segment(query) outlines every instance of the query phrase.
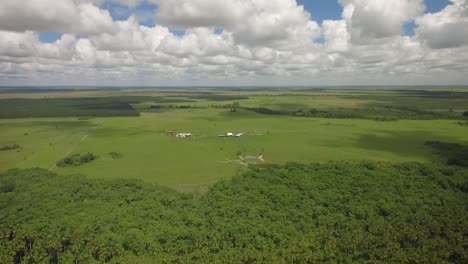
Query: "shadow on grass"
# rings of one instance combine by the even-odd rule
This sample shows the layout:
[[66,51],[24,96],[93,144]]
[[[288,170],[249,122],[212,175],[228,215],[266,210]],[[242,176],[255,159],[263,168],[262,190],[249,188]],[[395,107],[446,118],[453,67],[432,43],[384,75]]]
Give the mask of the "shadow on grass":
[[425,145],[432,147],[434,154],[438,155],[447,165],[453,165],[465,167],[468,167],[468,145],[465,144],[451,143],[436,141],[427,141]]
[[404,157],[431,157],[433,160],[435,157],[430,147],[424,144],[426,141],[433,140],[438,140],[447,142],[456,142],[457,140],[451,137],[443,136],[427,131],[420,130],[410,131],[399,131],[381,130],[374,134],[364,134],[360,135],[355,144],[356,147],[363,149],[388,152],[394,154]]

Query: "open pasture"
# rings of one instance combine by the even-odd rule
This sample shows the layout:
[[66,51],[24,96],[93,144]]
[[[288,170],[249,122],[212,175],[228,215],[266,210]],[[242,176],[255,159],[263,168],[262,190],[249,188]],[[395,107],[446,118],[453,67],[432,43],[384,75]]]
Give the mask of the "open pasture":
[[[227,109],[175,109],[170,111],[154,113],[142,113],[140,117],[80,118],[66,118],[6,119],[0,120],[1,134],[0,145],[19,144],[21,149],[0,152],[0,165],[1,169],[40,167],[64,174],[80,174],[98,178],[136,178],[185,191],[203,191],[208,186],[221,179],[230,177],[245,170],[246,166],[239,159],[239,155],[262,155],[266,163],[302,162],[307,163],[334,160],[358,160],[431,162],[438,159],[425,141],[436,141],[466,143],[468,139],[468,129],[452,120],[405,120],[389,122],[355,119],[329,119],[262,115],[242,110],[231,112]],[[98,155],[96,160],[82,166],[58,168],[53,164],[70,154],[88,152]],[[193,138],[179,138],[166,134],[167,130],[193,133]],[[217,136],[226,132],[247,133],[239,138],[224,138]],[[118,158],[112,157],[111,152],[121,154]]]

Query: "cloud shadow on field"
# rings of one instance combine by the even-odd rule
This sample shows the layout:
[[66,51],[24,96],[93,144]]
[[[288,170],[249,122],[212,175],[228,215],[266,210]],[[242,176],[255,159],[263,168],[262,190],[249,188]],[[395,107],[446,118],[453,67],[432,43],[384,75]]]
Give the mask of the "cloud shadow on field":
[[362,149],[387,152],[405,157],[427,157],[428,155],[432,156],[431,148],[424,145],[426,141],[438,140],[448,142],[457,142],[458,140],[452,137],[444,136],[430,132],[421,130],[409,131],[400,131],[380,130],[373,134],[363,134],[359,136],[357,140],[355,140],[355,146]]

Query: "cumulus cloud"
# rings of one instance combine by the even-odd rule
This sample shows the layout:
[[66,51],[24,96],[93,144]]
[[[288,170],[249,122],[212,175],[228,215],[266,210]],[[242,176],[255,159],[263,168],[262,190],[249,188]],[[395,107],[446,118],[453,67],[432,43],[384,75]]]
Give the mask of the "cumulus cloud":
[[157,16],[157,23],[171,27],[182,28],[205,27],[220,27],[233,33],[233,37],[240,43],[251,45],[260,45],[271,44],[284,45],[284,41],[304,41],[311,42],[320,35],[320,29],[317,23],[310,20],[310,14],[304,10],[302,6],[297,5],[296,0],[220,0],[216,1],[210,0],[152,0],[159,6]]
[[[4,84],[44,84],[73,84],[134,85],[189,84],[243,85],[294,84],[306,85],[329,84],[333,85],[352,84],[403,84],[407,82],[425,84],[443,82],[468,83],[468,61],[467,0],[455,0],[442,11],[432,14],[423,14],[424,4],[422,0],[340,0],[343,10],[342,19],[322,21],[321,25],[313,20],[315,10],[306,10],[294,0],[148,0],[158,5],[156,13],[156,26],[142,26],[137,12],[124,21],[113,20],[108,11],[104,9],[105,0],[2,0],[0,4],[0,81]],[[43,43],[39,37],[42,31],[54,31],[64,34],[52,43]],[[404,36],[401,26],[412,21],[416,23],[415,36]],[[106,0],[123,6],[134,7],[144,2],[140,0]],[[183,29],[184,34],[174,34],[174,29]],[[136,9],[128,8],[129,13]]]
[[342,20],[338,21],[329,20],[325,20],[322,25],[323,29],[323,34],[326,41],[326,45],[328,49],[328,51],[333,52],[345,52],[349,50],[350,40],[351,36],[347,30],[347,26],[346,21]]
[[427,14],[416,19],[416,22],[418,26],[416,32],[419,38],[431,47],[436,49],[447,48],[451,48],[468,45],[468,3],[464,0],[451,0],[452,4],[448,6],[440,12],[436,13]]
[[24,0],[20,1],[14,0],[3,0],[0,4],[0,30],[16,31],[20,32],[29,30],[34,31],[52,31],[64,33],[96,34],[102,32],[110,32],[114,31],[113,21],[108,11],[100,9],[90,1],[78,0]]
[[354,42],[364,42],[371,38],[382,38],[389,37],[401,34],[402,26],[406,23],[411,21],[416,17],[422,14],[425,8],[423,0],[394,0],[390,1],[386,0],[339,0],[344,8],[343,17],[346,21]]

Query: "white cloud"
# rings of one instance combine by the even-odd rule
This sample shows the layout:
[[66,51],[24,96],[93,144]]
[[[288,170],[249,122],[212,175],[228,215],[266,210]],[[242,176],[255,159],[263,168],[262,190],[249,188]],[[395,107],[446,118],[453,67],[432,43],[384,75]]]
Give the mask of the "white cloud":
[[403,24],[410,22],[417,16],[422,14],[425,8],[423,0],[341,0],[340,1],[344,8],[343,17],[346,21],[354,43],[365,42],[369,39],[390,37],[401,34]]
[[58,0],[24,0],[20,1],[14,0],[3,0],[0,4],[0,30],[5,30],[22,32],[30,30],[33,31],[53,31],[63,33],[96,34],[102,32],[110,32],[114,31],[114,27],[112,19],[108,11],[99,8],[88,1]]
[[346,26],[347,26],[346,21],[342,20],[338,21],[326,20],[322,23],[324,37],[326,41],[326,45],[328,49],[328,51],[333,52],[345,52],[349,50],[350,38],[351,38]]
[[440,12],[432,14],[427,14],[415,20],[418,26],[416,32],[419,38],[433,48],[439,49],[440,48],[451,48],[468,45],[468,3],[464,0],[452,0],[452,4],[448,6]]
[[[156,27],[140,26],[137,13],[124,21],[114,21],[101,5],[105,0],[2,0],[0,4],[0,80],[2,84],[57,84],[98,84],[109,85],[214,84],[218,85],[319,84],[401,84],[408,83],[431,84],[443,82],[468,83],[468,54],[466,18],[468,14],[466,0],[453,0],[453,4],[436,14],[421,14],[424,8],[422,0],[342,0],[344,11],[341,20],[325,20],[321,26],[311,19],[311,15],[293,0],[151,0],[159,4]],[[39,38],[40,31],[52,31],[66,33],[53,43],[42,43]],[[417,25],[415,36],[404,36],[401,31],[404,24],[414,20]],[[186,33],[180,37],[170,32],[171,27],[183,28]],[[137,6],[141,1],[128,1],[112,0],[128,6]],[[321,36],[324,44],[313,42]],[[215,28],[223,28],[221,34]]]
[[128,20],[115,22],[116,28],[116,33],[104,33],[90,37],[91,42],[95,45],[97,49],[102,50],[119,51],[125,50],[129,51],[142,50],[155,50],[163,39],[169,34],[169,29],[159,26],[151,28],[140,26],[134,17],[130,17]]
[[295,0],[220,0],[216,1],[210,0],[153,0],[158,6],[157,23],[171,27],[182,28],[205,27],[220,27],[233,33],[233,36],[238,43],[250,45],[264,45],[266,44],[284,46],[286,42],[291,43],[295,41],[304,42],[311,42],[320,35],[320,29],[316,22],[310,20],[310,14],[304,10],[303,6],[298,6]]

